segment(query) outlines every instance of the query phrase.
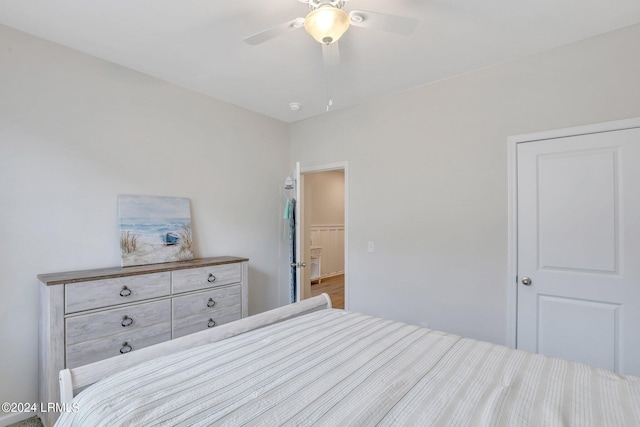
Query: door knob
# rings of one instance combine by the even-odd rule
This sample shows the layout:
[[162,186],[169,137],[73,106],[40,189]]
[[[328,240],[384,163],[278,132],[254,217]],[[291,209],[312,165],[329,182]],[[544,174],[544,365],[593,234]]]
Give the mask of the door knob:
[[532,280],[531,279],[527,277],[523,277],[522,281],[520,282],[524,285],[528,286],[532,284]]

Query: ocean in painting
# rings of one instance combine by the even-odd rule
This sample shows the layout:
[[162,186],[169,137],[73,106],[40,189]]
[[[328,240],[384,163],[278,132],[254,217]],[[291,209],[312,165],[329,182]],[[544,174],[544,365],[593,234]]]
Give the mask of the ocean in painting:
[[190,218],[169,218],[160,220],[153,218],[121,218],[120,230],[124,232],[128,231],[136,234],[146,241],[153,242],[154,240],[158,240],[162,241],[162,236],[168,233],[178,233],[186,226],[190,226],[191,222]]
[[193,259],[190,207],[189,199],[164,197],[120,195],[118,201],[119,205],[122,265],[127,266],[149,264]]

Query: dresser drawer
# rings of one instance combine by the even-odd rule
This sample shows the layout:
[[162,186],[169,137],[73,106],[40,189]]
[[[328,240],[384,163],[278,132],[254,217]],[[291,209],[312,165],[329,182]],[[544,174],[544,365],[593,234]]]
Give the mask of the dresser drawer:
[[170,272],[160,272],[162,273],[146,274],[140,275],[67,284],[65,286],[65,313],[70,313],[111,306],[169,295],[170,293],[171,279]]
[[115,356],[169,340],[171,339],[171,323],[167,322],[136,330],[137,331],[126,332],[98,339],[79,343],[66,346],[66,368],[72,368]]
[[167,299],[154,302],[137,304],[127,307],[110,309],[95,313],[81,315],[65,319],[66,341],[69,345],[127,332],[131,332],[157,324],[171,322],[171,301]]
[[237,307],[238,312],[241,312],[241,288],[240,284],[221,288],[216,288],[197,293],[173,298],[172,316],[174,320],[201,314],[213,313],[219,310],[229,307]]
[[229,306],[215,310],[210,313],[197,315],[179,319],[174,319],[172,336],[174,339],[182,336],[201,331],[242,318],[240,307],[240,305]]
[[178,293],[209,288],[213,286],[219,286],[241,282],[242,276],[242,263],[233,263],[231,264],[226,264],[173,271],[172,273],[173,293]]

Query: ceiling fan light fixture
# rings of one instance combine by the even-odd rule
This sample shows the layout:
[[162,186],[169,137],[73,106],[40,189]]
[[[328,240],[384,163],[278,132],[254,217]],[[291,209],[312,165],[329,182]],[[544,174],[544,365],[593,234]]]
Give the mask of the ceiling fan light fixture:
[[339,40],[349,27],[350,21],[349,15],[343,10],[330,5],[324,5],[310,12],[306,17],[304,21],[305,30],[317,41],[323,44],[329,45]]

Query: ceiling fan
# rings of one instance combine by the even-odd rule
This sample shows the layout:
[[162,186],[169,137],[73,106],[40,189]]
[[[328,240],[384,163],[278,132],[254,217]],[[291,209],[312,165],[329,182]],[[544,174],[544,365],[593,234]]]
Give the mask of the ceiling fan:
[[245,42],[251,45],[256,45],[302,27],[316,40],[322,44],[324,60],[327,67],[335,65],[339,62],[338,40],[346,32],[350,25],[365,28],[385,31],[403,35],[411,34],[419,21],[415,19],[375,12],[359,10],[353,10],[348,13],[342,9],[348,0],[298,0],[299,2],[307,4],[310,11],[304,18],[299,17],[244,38]]

